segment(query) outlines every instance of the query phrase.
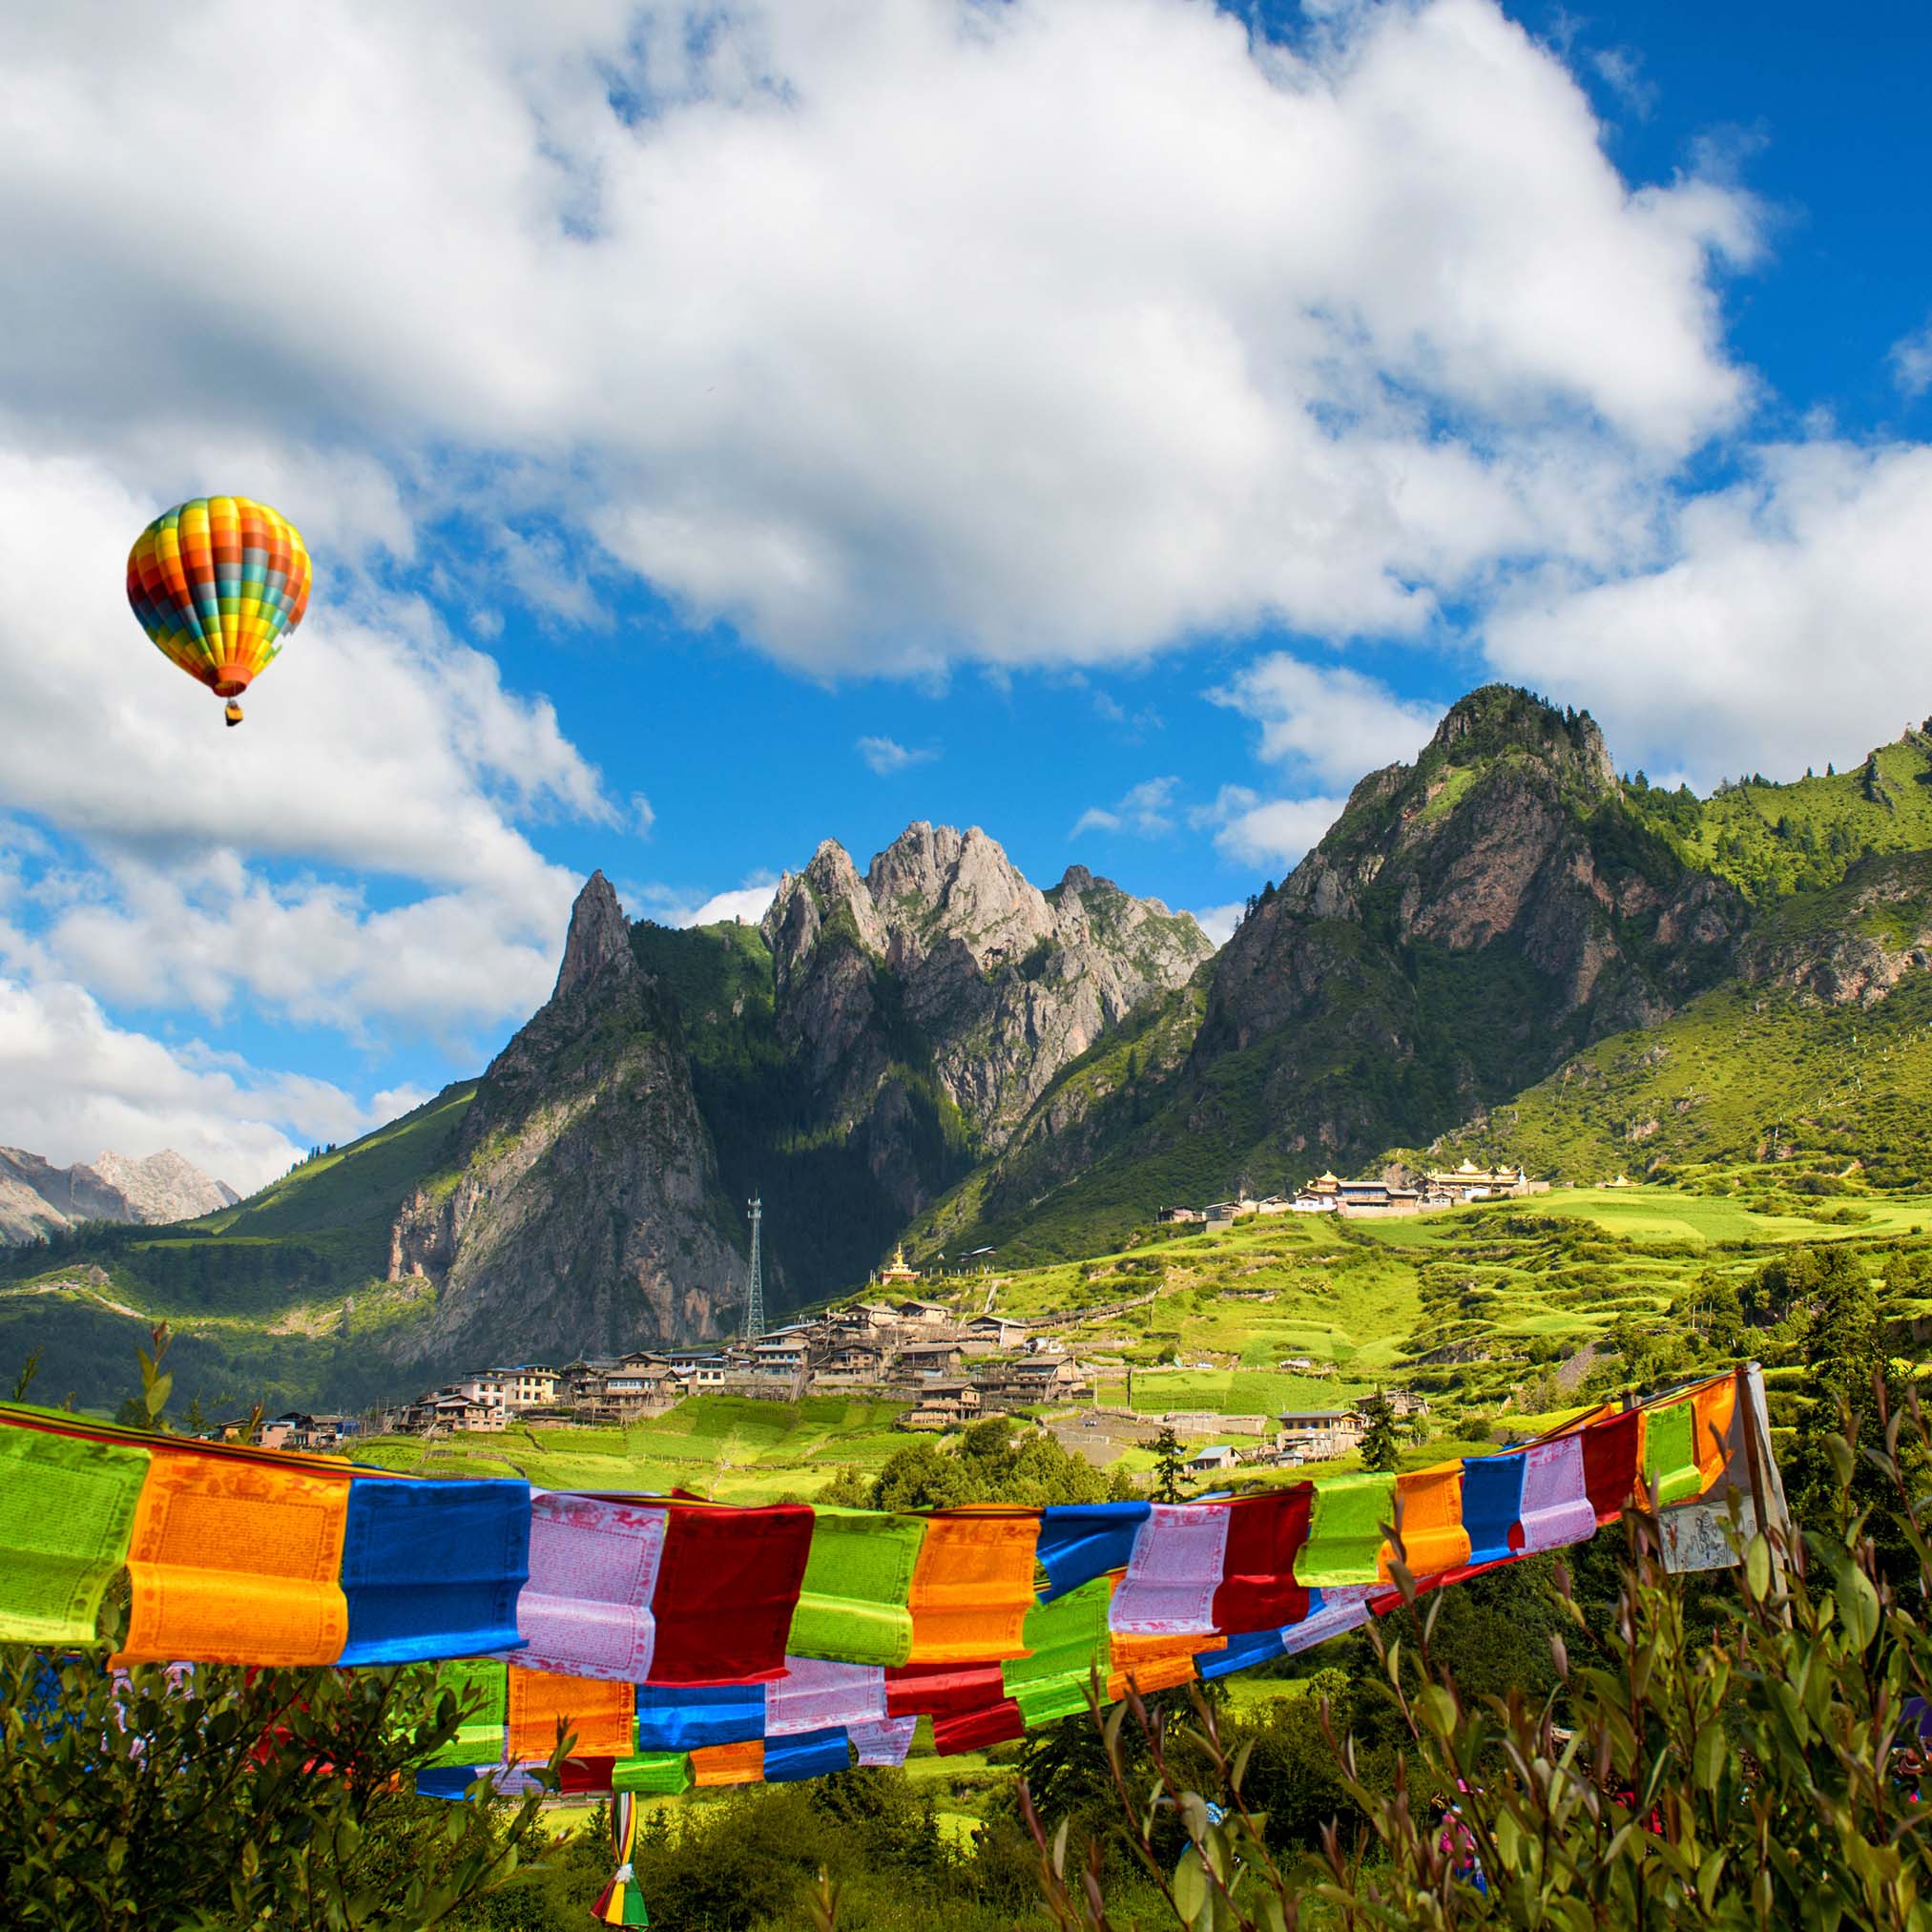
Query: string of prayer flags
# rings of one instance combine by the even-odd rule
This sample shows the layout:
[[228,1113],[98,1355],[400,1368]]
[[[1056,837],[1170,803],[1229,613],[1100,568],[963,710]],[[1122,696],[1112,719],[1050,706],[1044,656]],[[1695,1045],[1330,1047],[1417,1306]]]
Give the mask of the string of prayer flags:
[[343,1666],[411,1662],[511,1650],[519,1646],[518,1601],[529,1571],[533,1506],[528,1483],[356,1481],[349,1484],[341,1575],[347,1605],[347,1640],[336,1662]]
[[188,1658],[197,1662],[286,1666],[323,1665],[337,1661],[347,1640],[347,1607],[341,1578],[348,1497],[348,1472],[322,1474],[292,1461],[282,1468],[262,1458],[217,1458],[159,1445],[154,1451],[135,1516],[127,1562],[133,1597],[128,1631],[116,1662],[160,1662]]
[[[1392,1522],[1400,1535],[1404,1565],[1414,1576],[1457,1568],[1468,1563],[1472,1542],[1462,1518],[1464,1469],[1461,1460],[1397,1476]],[[1391,1579],[1395,1549],[1385,1543],[1378,1557],[1378,1574],[1384,1580]]]
[[1524,1474],[1521,1506],[1521,1538],[1515,1552],[1526,1555],[1543,1553],[1589,1538],[1598,1525],[1588,1485],[1583,1439],[1573,1433],[1529,1444],[1523,1452]]
[[688,1753],[668,1752],[646,1752],[614,1761],[612,1776],[613,1791],[657,1796],[676,1796],[691,1788],[692,1775]]
[[1294,1576],[1297,1559],[1309,1535],[1314,1488],[1302,1482],[1263,1495],[1235,1498],[1225,1506],[1228,1524],[1224,1573],[1213,1599],[1211,1628],[1223,1632],[1257,1632],[1298,1622],[1309,1612],[1309,1589]]
[[887,1715],[883,1668],[792,1657],[784,1675],[764,1685],[764,1734],[767,1739],[881,1720]]
[[1599,1526],[1615,1521],[1631,1497],[1641,1461],[1646,1414],[1642,1409],[1632,1409],[1587,1425],[1581,1435],[1587,1494]]
[[792,1655],[857,1661],[883,1666],[907,1663],[912,1644],[912,1620],[908,1600],[914,1569],[926,1527],[923,1520],[852,1509],[821,1508],[816,1512],[809,1555],[785,1650]]
[[634,1695],[632,1684],[547,1672],[509,1665],[508,1672],[508,1720],[507,1755],[514,1760],[547,1759],[555,1748],[560,1735],[574,1737],[573,1755],[619,1757],[631,1755],[634,1745]]
[[1041,1603],[1028,1613],[1025,1628],[1028,1654],[1006,1661],[1001,1668],[1005,1693],[1014,1700],[1028,1727],[1087,1709],[1089,1685],[1096,1670],[1104,1681],[1110,1670],[1110,1581],[1102,1577],[1051,1601]]
[[1365,1472],[1344,1475],[1316,1485],[1309,1535],[1297,1559],[1295,1572],[1298,1582],[1323,1588],[1369,1584],[1382,1578],[1383,1525],[1394,1521],[1395,1475]]
[[933,1517],[927,1520],[912,1575],[908,1599],[912,1630],[907,1664],[941,1663],[1013,1655],[1023,1651],[1022,1625],[1034,1601],[1035,1551],[1039,1529],[1038,1516],[1004,1509]]
[[1144,1500],[1095,1505],[1051,1506],[1041,1512],[1036,1554],[1038,1565],[1046,1580],[1038,1595],[1047,1602],[1100,1576],[1124,1568],[1130,1561],[1135,1539],[1153,1506]]
[[762,1781],[765,1749],[762,1739],[717,1745],[694,1750],[690,1756],[693,1783],[700,1789]]
[[1695,1452],[1695,1419],[1693,1403],[1680,1403],[1647,1418],[1644,1441],[1644,1479],[1653,1507],[1663,1507],[1696,1496],[1704,1486]]
[[19,1427],[0,1430],[0,1630],[12,1642],[86,1645],[93,1641],[100,1604],[108,1585],[128,1555],[136,1511],[151,1465],[148,1449]]
[[738,1684],[669,1688],[646,1685],[637,1687],[634,1695],[635,1743],[639,1752],[686,1752],[710,1746],[749,1741],[763,1735],[766,1715],[765,1686],[761,1681]]
[[1506,1560],[1520,1548],[1527,1459],[1523,1452],[1468,1459],[1463,1465],[1462,1520],[1469,1544],[1468,1564],[1479,1565]]
[[825,1776],[850,1768],[850,1746],[844,1727],[836,1726],[817,1731],[766,1738],[762,1772],[767,1782],[794,1781]]
[[650,1675],[656,1633],[652,1607],[665,1544],[669,1512],[663,1507],[600,1497],[545,1492],[534,1497],[530,1509],[530,1576],[517,1608],[517,1620],[527,1643],[516,1662],[529,1668],[562,1674],[641,1682]]
[[680,1502],[670,1509],[654,1604],[654,1643],[649,1682],[671,1685],[769,1678],[782,1672],[790,1631],[813,1540],[814,1510],[799,1504],[742,1508]]
[[1141,1635],[1166,1635],[1214,1631],[1213,1605],[1224,1574],[1230,1510],[1226,1506],[1154,1504],[1137,1531],[1123,1580],[1112,1595],[1109,1622],[1114,1631]]
[[[508,1718],[508,1667],[500,1661],[482,1659],[446,1663],[438,1670],[438,1689],[454,1697],[460,1722],[454,1738],[427,1760],[434,1767],[467,1767],[498,1761],[505,1757]],[[549,1747],[540,1755],[549,1757]]]
[[858,1765],[862,1767],[891,1767],[904,1765],[915,1735],[918,1718],[905,1716],[848,1727],[848,1735],[856,1753]]

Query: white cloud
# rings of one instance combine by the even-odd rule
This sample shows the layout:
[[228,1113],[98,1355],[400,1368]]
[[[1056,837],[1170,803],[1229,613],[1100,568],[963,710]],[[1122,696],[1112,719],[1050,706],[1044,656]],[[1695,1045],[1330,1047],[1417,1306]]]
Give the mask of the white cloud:
[[655,822],[656,814],[649,799],[641,793],[634,793],[631,799],[632,826],[635,836],[646,839],[650,837]]
[[1889,352],[1895,382],[1903,394],[1915,400],[1932,387],[1932,321],[1896,342]]
[[1926,596],[1927,532],[1932,530],[1932,450],[1921,446],[1860,447],[1840,443],[1794,446],[1764,451],[1748,480],[1683,505],[1673,523],[1671,561],[1648,575],[1579,589],[1556,580],[1526,594],[1488,624],[1487,654],[1498,671],[1592,709],[1621,767],[1687,767],[1702,785],[1748,768],[1788,778],[1831,759],[1842,767],[1932,711],[1932,603]]
[[876,775],[888,776],[917,764],[930,761],[938,758],[940,752],[932,748],[910,749],[886,737],[863,736],[855,742],[862,758]]
[[363,1104],[326,1082],[259,1074],[237,1061],[196,1048],[178,1049],[114,1025],[85,989],[68,983],[27,987],[0,979],[0,1092],[7,1094],[7,1130],[10,1140],[63,1165],[111,1150],[140,1159],[169,1147],[244,1194],[282,1173],[305,1145],[349,1139],[428,1097],[412,1090],[390,1090]]
[[1262,657],[1237,675],[1227,688],[1211,694],[1214,701],[1236,710],[1262,725],[1260,756],[1271,762],[1288,763],[1319,782],[1351,784],[1369,770],[1410,757],[1431,737],[1443,707],[1400,699],[1381,683],[1343,667],[1321,668],[1278,652]]
[[[585,530],[694,615],[730,617],[775,653],[808,668],[914,672],[962,653],[996,661],[1101,660],[1270,615],[1318,634],[1421,631],[1445,595],[1479,592],[1501,562],[1554,551],[1602,568],[1642,546],[1657,480],[1745,406],[1751,383],[1722,351],[1712,263],[1752,257],[1758,218],[1735,187],[1693,177],[1633,192],[1618,177],[1573,75],[1487,0],[1340,8],[1300,53],[1253,40],[1244,22],[1190,0],[1021,0],[999,10],[922,0],[376,10],[339,0],[289,11],[212,0],[197,7],[12,10],[0,24],[0,247],[11,268],[0,392],[24,447],[109,448],[148,495],[188,494],[222,450],[366,447],[429,509],[456,500],[482,518],[501,585],[571,621],[598,618]],[[246,274],[234,275],[234,101],[272,73],[302,80],[248,155],[248,196],[276,218],[250,227]],[[390,488],[338,485],[345,544],[407,543]],[[300,462],[284,455],[272,488],[311,523]],[[154,156],[168,156],[167,218],[155,215]]]
[[1289,869],[1318,841],[1341,812],[1346,800],[1333,797],[1266,800],[1248,787],[1224,784],[1212,804],[1190,810],[1189,822],[1197,828],[1215,826],[1215,847],[1232,860],[1257,866],[1268,864]]
[[1147,838],[1160,837],[1174,830],[1174,822],[1171,810],[1179,780],[1171,775],[1144,780],[1131,788],[1111,809],[1094,806],[1084,811],[1073,826],[1071,836],[1076,838],[1091,830],[1113,832],[1125,831]]
[[746,924],[758,924],[773,900],[779,883],[777,875],[763,869],[750,874],[739,887],[723,890],[700,901],[663,884],[648,883],[627,889],[623,895],[626,904],[634,901],[649,908],[647,916],[664,924],[686,927],[737,920]]
[[572,892],[567,874],[549,876],[533,903],[508,901],[482,887],[435,893],[384,909],[370,909],[359,887],[309,879],[276,886],[218,849],[195,867],[163,868],[124,857],[44,883],[31,896],[31,930],[0,928],[0,958],[38,979],[75,979],[118,1009],[187,1008],[218,1023],[241,1004],[261,1014],[332,1028],[362,1042],[403,1031],[434,1037],[458,1055],[476,1052],[476,1037],[521,1022],[550,995]]
[[1237,901],[1222,904],[1195,909],[1192,916],[1212,943],[1217,947],[1225,944],[1232,935],[1244,911],[1244,903]]
[[1589,58],[1592,68],[1629,110],[1640,119],[1649,119],[1655,109],[1660,92],[1656,84],[1644,76],[1641,53],[1628,47],[1617,47],[1593,53]]

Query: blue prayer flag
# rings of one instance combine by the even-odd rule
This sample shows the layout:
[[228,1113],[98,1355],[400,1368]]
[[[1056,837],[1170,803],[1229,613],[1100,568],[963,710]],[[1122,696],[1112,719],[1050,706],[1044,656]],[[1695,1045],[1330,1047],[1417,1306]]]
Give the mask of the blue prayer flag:
[[1049,1581],[1038,1600],[1047,1603],[1099,1576],[1127,1566],[1139,1527],[1150,1515],[1151,1503],[1139,1501],[1080,1506],[1054,1506],[1043,1509],[1035,1556]]

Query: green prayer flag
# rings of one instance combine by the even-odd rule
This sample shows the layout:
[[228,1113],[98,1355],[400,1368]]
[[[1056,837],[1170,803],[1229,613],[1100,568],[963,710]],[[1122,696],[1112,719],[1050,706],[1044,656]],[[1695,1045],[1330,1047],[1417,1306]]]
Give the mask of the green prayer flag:
[[923,1519],[818,1506],[816,1511],[806,1569],[786,1645],[787,1655],[882,1666],[902,1665],[910,1653],[913,1627],[908,1602],[914,1568],[925,1531]]
[[1022,1634],[1030,1654],[1002,1663],[1004,1689],[1019,1705],[1023,1719],[1029,1727],[1085,1711],[1091,1673],[1096,1667],[1102,1675],[1102,1696],[1111,1657],[1107,1610],[1111,1591],[1108,1579],[1100,1577],[1050,1602],[1034,1606],[1026,1615]]
[[1696,1496],[1702,1489],[1702,1477],[1695,1459],[1694,1404],[1687,1400],[1667,1407],[1650,1410],[1645,1419],[1645,1480],[1654,1507],[1660,1507]]
[[1316,1481],[1309,1538],[1294,1561],[1295,1581],[1311,1588],[1366,1584],[1378,1581],[1380,1553],[1385,1541],[1383,1526],[1395,1522],[1395,1474],[1364,1472]]
[[646,1754],[619,1760],[613,1766],[612,1781],[613,1791],[651,1795],[679,1795],[691,1787],[692,1777],[688,1754],[665,1752]]
[[503,1759],[507,1746],[508,1704],[508,1678],[506,1663],[491,1659],[453,1660],[438,1667],[438,1689],[450,1691],[460,1705],[471,1707],[461,1721],[455,1737],[425,1761],[428,1767],[493,1764]]
[[137,1505],[151,1462],[147,1449],[115,1443],[99,1443],[22,1426],[0,1427],[0,1641],[86,1645],[94,1642],[100,1600],[111,1578],[126,1561]]

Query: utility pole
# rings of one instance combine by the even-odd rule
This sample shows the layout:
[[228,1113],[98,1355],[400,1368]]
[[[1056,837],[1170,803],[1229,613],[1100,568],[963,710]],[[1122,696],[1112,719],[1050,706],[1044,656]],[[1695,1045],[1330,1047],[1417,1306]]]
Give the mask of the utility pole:
[[752,1230],[745,1324],[747,1341],[754,1344],[762,1339],[765,1323],[761,1273],[760,1235],[761,1225],[761,1197],[755,1196],[748,1202],[747,1215]]

